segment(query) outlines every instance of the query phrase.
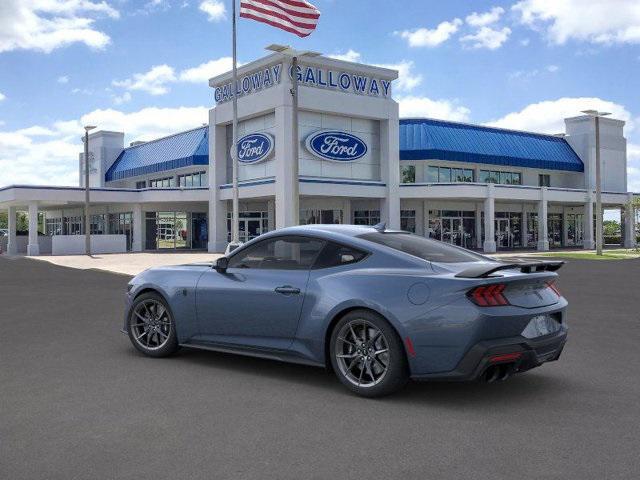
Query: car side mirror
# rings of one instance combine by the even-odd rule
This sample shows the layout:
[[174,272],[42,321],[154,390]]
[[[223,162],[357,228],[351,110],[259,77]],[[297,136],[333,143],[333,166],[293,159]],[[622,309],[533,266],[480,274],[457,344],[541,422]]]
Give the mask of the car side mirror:
[[216,260],[216,262],[214,268],[219,273],[226,273],[228,267],[229,261],[228,257],[221,257]]

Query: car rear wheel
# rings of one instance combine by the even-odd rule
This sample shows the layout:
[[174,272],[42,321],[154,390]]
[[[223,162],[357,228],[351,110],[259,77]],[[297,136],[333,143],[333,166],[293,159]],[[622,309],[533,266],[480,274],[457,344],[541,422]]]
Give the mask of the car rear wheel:
[[331,338],[330,352],[333,369],[341,382],[357,394],[368,397],[378,397],[396,392],[406,384],[409,377],[406,357],[402,343],[396,332],[384,318],[372,312],[364,310],[358,310],[347,313],[334,327]]
[[147,293],[135,298],[128,321],[128,335],[134,347],[144,354],[154,357],[163,357],[175,353],[178,349],[178,345],[174,319],[166,302],[160,295],[153,293]]

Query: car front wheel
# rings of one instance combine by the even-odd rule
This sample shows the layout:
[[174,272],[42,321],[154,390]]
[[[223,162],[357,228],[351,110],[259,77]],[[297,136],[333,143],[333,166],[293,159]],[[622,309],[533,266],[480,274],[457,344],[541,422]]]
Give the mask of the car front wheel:
[[341,382],[357,394],[368,397],[378,397],[396,392],[406,384],[409,377],[406,357],[402,343],[396,332],[384,318],[372,312],[364,310],[355,310],[347,314],[336,324],[331,337],[330,352],[333,369]]
[[128,320],[128,335],[134,347],[144,354],[154,357],[163,357],[175,353],[178,349],[178,344],[174,320],[169,307],[163,298],[155,293],[147,293],[135,298]]

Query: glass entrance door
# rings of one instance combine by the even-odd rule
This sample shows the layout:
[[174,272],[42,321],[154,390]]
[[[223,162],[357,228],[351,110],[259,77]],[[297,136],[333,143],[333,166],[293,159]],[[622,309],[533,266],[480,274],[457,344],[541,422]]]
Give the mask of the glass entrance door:
[[567,238],[569,246],[579,246],[583,244],[583,230],[584,214],[567,214]]
[[511,231],[510,220],[509,218],[499,218],[495,220],[495,230],[496,242],[497,248],[513,248],[513,235]]
[[462,226],[462,218],[442,218],[442,241],[453,244],[453,245],[462,246],[463,233]]

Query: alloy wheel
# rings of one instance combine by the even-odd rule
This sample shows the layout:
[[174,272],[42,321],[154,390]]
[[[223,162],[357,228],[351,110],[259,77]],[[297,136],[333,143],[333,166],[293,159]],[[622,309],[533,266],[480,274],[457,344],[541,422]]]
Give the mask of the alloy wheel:
[[138,344],[145,349],[150,350],[157,350],[161,348],[166,344],[170,337],[172,325],[168,310],[161,302],[151,299],[147,299],[136,305],[133,311],[133,317],[130,323],[130,327],[133,337]]
[[358,387],[372,387],[380,383],[388,372],[390,359],[388,342],[381,330],[370,322],[363,319],[356,319],[345,324],[338,334],[335,347],[335,355],[338,367],[341,373],[349,382]]

